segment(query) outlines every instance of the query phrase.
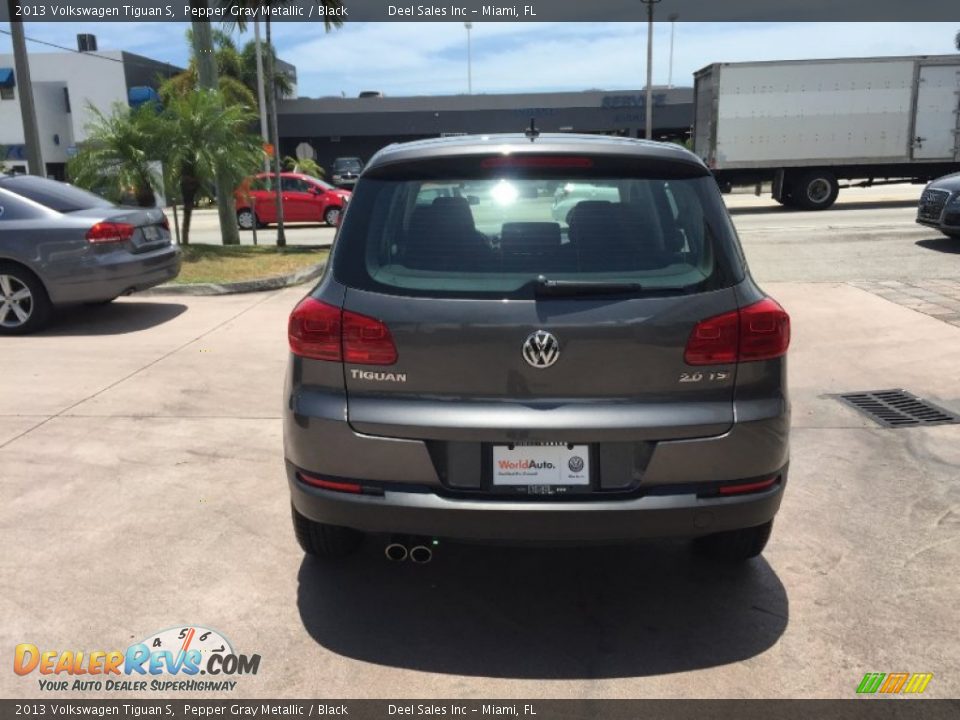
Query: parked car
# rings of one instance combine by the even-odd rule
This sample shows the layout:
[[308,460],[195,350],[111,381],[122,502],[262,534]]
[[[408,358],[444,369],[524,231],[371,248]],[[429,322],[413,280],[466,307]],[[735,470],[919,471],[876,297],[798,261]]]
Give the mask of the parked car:
[[951,238],[960,239],[960,173],[955,173],[937,179],[928,184],[923,191],[919,201],[916,222],[936,229]]
[[569,182],[561,185],[554,191],[552,214],[553,219],[564,224],[568,224],[568,216],[574,207],[582,201],[587,200],[605,200],[615,202],[619,202],[619,190],[615,184],[604,184],[587,182],[583,183],[575,183]]
[[340,187],[353,187],[364,168],[362,161],[358,158],[354,157],[339,157],[334,160],[332,168],[332,180],[334,185]]
[[[301,173],[283,172],[280,177],[284,217],[284,222],[323,222],[332,226],[337,226],[341,212],[350,198],[350,191],[335,188],[322,180]],[[255,222],[260,227],[277,222],[275,183],[275,175],[263,173],[248,180],[235,194],[238,224],[241,229],[252,229]]]
[[[284,400],[285,459],[296,535],[305,553],[340,556],[356,548],[366,532],[385,535],[388,558],[430,561],[434,538],[508,542],[621,542],[656,536],[690,536],[715,557],[739,562],[762,552],[787,483],[789,419],[785,358],[790,338],[789,316],[752,280],[715,181],[700,159],[678,146],[581,135],[461,137],[393,145],[374,156],[356,188],[324,277],[288,318],[289,361]],[[617,188],[616,198],[582,200],[570,211],[568,227],[552,219],[550,205],[523,200],[525,186],[587,183],[605,177]],[[463,181],[476,199],[437,195],[433,188]],[[425,188],[432,193],[429,204],[417,201]],[[488,219],[479,230],[473,213]]]
[[92,193],[61,182],[29,175],[0,177],[0,334],[23,334],[42,328],[51,318],[56,307],[69,304],[109,302],[121,295],[143,290],[173,279],[180,272],[180,251],[172,244],[167,220],[161,210],[117,206]]

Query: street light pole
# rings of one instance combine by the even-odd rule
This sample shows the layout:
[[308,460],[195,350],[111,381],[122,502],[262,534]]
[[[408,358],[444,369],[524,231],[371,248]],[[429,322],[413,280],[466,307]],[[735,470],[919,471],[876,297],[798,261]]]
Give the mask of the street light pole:
[[668,84],[669,89],[673,87],[672,79],[674,55],[674,45],[675,23],[679,16],[676,12],[668,16],[671,24],[670,45],[669,61]]
[[653,111],[652,63],[653,53],[653,28],[654,6],[662,0],[641,0],[642,3],[647,6],[648,25],[647,40],[647,70],[645,107],[646,111],[645,120],[645,138],[649,140],[653,138],[653,129],[652,125]]
[[467,56],[468,64],[467,62],[468,76],[468,94],[472,94],[472,55],[471,38],[472,22],[463,22],[467,33]]
[[10,21],[17,89],[24,132],[24,138],[30,174],[46,177],[46,170],[42,156],[27,52],[22,21],[15,19],[16,1],[9,0]]

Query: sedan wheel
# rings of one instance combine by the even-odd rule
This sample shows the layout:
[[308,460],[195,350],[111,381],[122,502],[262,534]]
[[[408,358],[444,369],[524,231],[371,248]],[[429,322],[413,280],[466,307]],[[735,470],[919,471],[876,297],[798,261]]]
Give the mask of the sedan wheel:
[[18,334],[30,332],[42,326],[48,318],[50,305],[43,287],[35,277],[20,268],[0,264],[0,334]]
[[250,230],[253,228],[255,221],[255,216],[251,209],[243,209],[238,211],[237,216],[238,225],[241,229]]
[[330,207],[325,211],[324,215],[324,219],[327,225],[334,226],[336,225],[339,218],[340,212],[340,208],[336,207]]

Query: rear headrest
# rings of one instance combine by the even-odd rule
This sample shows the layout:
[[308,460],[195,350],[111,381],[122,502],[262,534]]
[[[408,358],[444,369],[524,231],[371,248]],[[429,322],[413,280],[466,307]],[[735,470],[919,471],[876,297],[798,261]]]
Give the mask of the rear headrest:
[[500,247],[503,252],[523,253],[528,252],[548,252],[559,248],[561,244],[561,229],[559,223],[551,222],[506,222],[502,227]]
[[576,204],[569,214],[569,236],[572,243],[595,242],[609,242],[616,235],[622,234],[622,207],[619,203],[615,204],[608,201],[592,200],[585,200]]
[[435,221],[442,224],[455,226],[459,229],[475,230],[475,223],[469,203],[466,198],[453,196],[449,197],[440,196],[434,199],[431,206],[434,210]]

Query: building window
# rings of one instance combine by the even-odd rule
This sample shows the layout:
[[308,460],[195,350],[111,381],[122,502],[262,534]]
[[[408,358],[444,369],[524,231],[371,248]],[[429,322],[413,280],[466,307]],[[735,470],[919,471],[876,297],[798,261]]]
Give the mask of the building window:
[[0,100],[11,100],[15,99],[14,87],[0,87]]

